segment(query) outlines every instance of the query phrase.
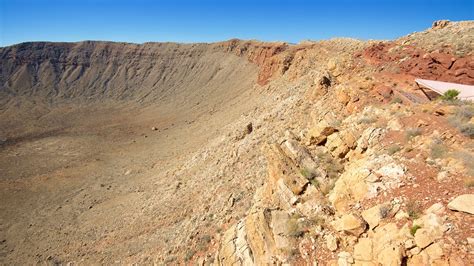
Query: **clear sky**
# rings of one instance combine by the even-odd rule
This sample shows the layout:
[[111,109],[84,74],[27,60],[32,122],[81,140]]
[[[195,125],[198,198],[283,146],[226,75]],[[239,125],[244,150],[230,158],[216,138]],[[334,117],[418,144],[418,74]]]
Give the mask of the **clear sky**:
[[296,42],[309,39],[314,40],[336,37],[352,37],[362,39],[391,39],[428,28],[434,20],[443,19],[456,20],[474,20],[474,0],[363,0],[359,1],[341,0],[310,1],[306,0],[242,0],[228,1],[206,0],[127,0],[0,0],[0,47],[27,41],[61,41],[106,40],[142,43],[149,41],[208,42],[219,41],[233,38]]

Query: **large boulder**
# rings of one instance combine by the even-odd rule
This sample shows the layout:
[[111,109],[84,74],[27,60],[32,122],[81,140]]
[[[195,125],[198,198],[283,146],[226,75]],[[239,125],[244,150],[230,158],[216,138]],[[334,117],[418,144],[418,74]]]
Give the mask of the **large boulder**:
[[358,237],[359,236],[364,232],[365,232],[366,226],[365,222],[361,219],[353,214],[346,214],[341,217],[333,222],[332,221],[332,226],[338,231],[342,231],[353,235]]
[[334,126],[329,124],[327,121],[324,120],[320,122],[315,126],[309,129],[308,136],[308,145],[318,145],[325,142],[330,135],[337,131],[335,127]]

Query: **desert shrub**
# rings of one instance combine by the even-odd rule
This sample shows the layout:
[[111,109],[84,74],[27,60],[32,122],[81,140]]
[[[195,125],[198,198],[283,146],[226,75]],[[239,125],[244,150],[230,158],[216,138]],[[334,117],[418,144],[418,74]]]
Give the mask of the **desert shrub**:
[[446,154],[448,150],[441,140],[435,140],[430,146],[430,154],[433,159],[441,158],[446,155]]
[[317,157],[320,161],[321,165],[325,170],[327,173],[329,178],[332,179],[337,179],[337,178],[344,168],[342,164],[341,164],[339,160],[333,158],[330,154],[322,152],[321,152],[317,154]]
[[194,255],[195,255],[196,251],[192,250],[187,250],[185,254],[184,260],[187,262],[187,261],[191,260]]
[[455,158],[461,161],[466,169],[466,174],[471,177],[474,177],[474,156],[472,153],[464,151],[459,151],[454,153],[454,158]]
[[468,177],[464,179],[464,185],[468,188],[473,188],[474,186],[474,178],[472,177]]
[[298,220],[300,218],[299,215],[292,215],[288,221],[288,225],[287,223],[288,229],[288,236],[298,238],[298,237],[302,237],[304,235],[304,231],[301,227]]
[[421,129],[417,128],[408,128],[405,132],[405,138],[408,140],[410,140],[415,137],[421,135]]
[[359,119],[358,123],[361,124],[371,124],[377,121],[377,118],[373,117],[365,116],[367,117],[361,117],[363,118]]
[[417,225],[413,225],[410,229],[410,233],[413,237],[415,235],[417,230],[421,228],[421,226]]
[[314,173],[310,170],[306,168],[302,168],[301,170],[300,168],[300,174],[307,179],[310,180],[314,178]]
[[461,133],[470,138],[474,138],[474,124],[472,124],[468,123],[470,124],[465,124],[460,126],[459,129]]
[[203,250],[207,248],[208,245],[211,241],[211,236],[209,235],[203,235],[200,239],[198,243],[197,247],[199,250]]
[[417,202],[413,201],[409,201],[407,204],[407,212],[409,216],[411,219],[415,219],[419,218],[419,216],[421,212],[421,208],[419,204]]
[[168,265],[169,264],[174,263],[172,262],[176,261],[177,257],[175,256],[171,256],[167,257],[164,261],[164,263]]
[[392,99],[390,103],[392,104],[399,103],[403,103],[403,100],[401,98],[397,97],[396,97]]
[[460,103],[456,108],[454,114],[449,117],[448,120],[451,125],[451,126],[455,127],[463,134],[470,138],[474,138],[474,126],[470,121],[474,115],[474,104],[466,102],[460,102]]
[[454,89],[449,89],[451,90],[447,90],[440,98],[445,101],[452,101],[457,100],[457,96],[461,93],[459,91]]
[[312,185],[319,188],[321,184],[320,183],[316,178],[312,179],[311,178],[310,182]]
[[395,144],[390,146],[387,149],[387,153],[390,155],[392,155],[400,151],[401,149],[402,148],[398,145]]
[[379,208],[379,212],[381,217],[384,218],[388,217],[389,214],[391,210],[391,207],[388,205],[384,205]]

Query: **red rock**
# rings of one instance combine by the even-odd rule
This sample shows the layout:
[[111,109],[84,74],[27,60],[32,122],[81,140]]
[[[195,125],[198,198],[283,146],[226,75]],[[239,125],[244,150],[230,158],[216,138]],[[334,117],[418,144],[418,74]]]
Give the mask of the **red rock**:
[[379,86],[375,89],[377,93],[385,98],[389,98],[393,93],[393,91],[390,87],[383,85],[381,86]]

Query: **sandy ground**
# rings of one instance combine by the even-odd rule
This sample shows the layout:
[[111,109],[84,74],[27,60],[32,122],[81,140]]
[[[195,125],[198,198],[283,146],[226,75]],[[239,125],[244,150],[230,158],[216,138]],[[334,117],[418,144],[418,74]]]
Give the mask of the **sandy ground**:
[[170,206],[168,196],[174,192],[169,188],[176,183],[176,176],[164,174],[218,134],[221,128],[255,106],[257,101],[251,101],[247,92],[240,95],[234,95],[223,105],[217,100],[211,105],[198,104],[190,107],[175,108],[171,105],[140,107],[129,105],[96,106],[92,105],[75,107],[70,105],[53,108],[42,114],[40,118],[25,118],[22,124],[14,128],[20,132],[30,132],[5,143],[0,151],[0,213],[0,263],[32,263],[44,261],[61,262],[75,261],[96,262],[106,262],[121,261],[128,256],[145,253],[161,254],[167,247],[166,234],[173,238],[173,232],[179,229],[179,222],[173,214],[185,210],[194,203],[189,202],[188,206]]

